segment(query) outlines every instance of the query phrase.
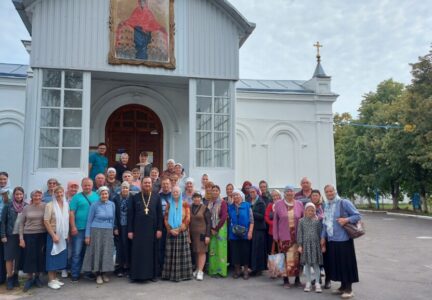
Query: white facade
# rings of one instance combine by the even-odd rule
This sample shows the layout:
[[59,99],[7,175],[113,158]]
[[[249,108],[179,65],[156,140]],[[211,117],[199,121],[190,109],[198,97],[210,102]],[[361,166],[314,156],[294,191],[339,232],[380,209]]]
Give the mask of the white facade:
[[[338,96],[330,91],[330,78],[323,73],[315,74],[310,81],[241,81],[236,84],[239,72],[238,58],[239,48],[255,27],[246,20],[226,1],[175,0],[175,42],[176,70],[126,65],[110,65],[107,61],[109,46],[109,0],[59,0],[25,1],[14,0],[16,7],[32,36],[29,73],[21,72],[21,77],[15,78],[0,72],[0,99],[14,98],[14,102],[0,101],[0,134],[13,136],[17,151],[12,161],[2,153],[1,169],[10,172],[13,185],[22,184],[26,189],[43,188],[48,178],[55,177],[64,184],[69,180],[87,176],[89,149],[107,138],[108,119],[116,110],[131,104],[142,105],[156,114],[164,128],[161,152],[163,162],[171,157],[182,163],[187,173],[198,181],[203,173],[208,173],[211,179],[222,186],[230,182],[240,186],[245,179],[257,183],[262,179],[267,179],[272,187],[281,187],[288,183],[297,184],[302,176],[309,176],[316,187],[335,181],[332,123],[332,104]],[[48,76],[55,73],[57,77],[51,83]],[[75,104],[70,104],[71,95],[75,95]],[[78,77],[78,84],[72,79]]]

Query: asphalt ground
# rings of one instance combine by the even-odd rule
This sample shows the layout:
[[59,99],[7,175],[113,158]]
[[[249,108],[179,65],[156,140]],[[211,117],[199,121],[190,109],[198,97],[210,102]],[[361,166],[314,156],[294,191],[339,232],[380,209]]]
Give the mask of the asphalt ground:
[[[432,220],[426,220],[373,213],[365,213],[364,217],[367,233],[355,242],[360,279],[359,283],[353,285],[355,299],[369,299],[373,300],[390,299],[432,299]],[[111,282],[98,286],[93,282],[82,280],[78,283],[72,284],[69,280],[65,280],[65,286],[59,290],[55,291],[48,288],[32,289],[27,295],[17,291],[9,293],[5,293],[4,286],[0,290],[0,299],[57,299],[170,299],[269,299],[340,299],[340,296],[332,294],[330,290],[325,290],[321,295],[313,292],[306,293],[300,288],[283,289],[281,279],[273,280],[264,275],[256,278],[252,277],[248,280],[227,278],[212,278],[205,276],[204,281],[200,282],[194,280],[177,283],[162,281],[154,283],[132,284],[125,279],[111,277]],[[339,283],[332,282],[332,288],[337,288]]]

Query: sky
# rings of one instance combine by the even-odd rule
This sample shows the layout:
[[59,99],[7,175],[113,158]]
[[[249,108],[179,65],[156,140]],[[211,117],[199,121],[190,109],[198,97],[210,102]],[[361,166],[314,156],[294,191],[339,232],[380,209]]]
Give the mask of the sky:
[[[348,112],[355,116],[363,95],[374,90],[381,81],[391,78],[402,83],[409,84],[411,79],[409,63],[415,63],[419,57],[428,53],[432,42],[432,6],[430,0],[264,0],[229,0],[250,22],[256,23],[256,28],[240,50],[240,77],[244,79],[258,79],[309,80],[316,66],[316,50],[313,46],[318,40],[323,46],[321,50],[321,61],[326,74],[332,77],[332,91],[340,95],[334,106],[334,112]],[[0,0],[0,62],[28,64],[28,56],[20,40],[30,38],[10,0]]]

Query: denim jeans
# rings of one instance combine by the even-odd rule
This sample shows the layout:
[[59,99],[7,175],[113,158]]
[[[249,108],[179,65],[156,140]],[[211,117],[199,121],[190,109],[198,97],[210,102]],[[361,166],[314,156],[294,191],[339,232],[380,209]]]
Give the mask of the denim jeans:
[[79,277],[81,270],[86,248],[85,243],[85,230],[78,230],[78,231],[77,235],[73,236],[72,237],[72,243],[71,269],[71,273],[72,277]]

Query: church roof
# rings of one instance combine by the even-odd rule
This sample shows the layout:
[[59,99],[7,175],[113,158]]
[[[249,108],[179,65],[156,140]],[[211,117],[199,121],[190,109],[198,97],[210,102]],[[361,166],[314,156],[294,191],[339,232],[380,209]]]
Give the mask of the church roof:
[[322,66],[321,65],[320,61],[318,61],[317,65],[314,72],[313,77],[330,77],[326,75],[324,70]]
[[308,89],[303,86],[304,80],[269,80],[247,79],[240,79],[236,84],[237,91],[243,91],[272,93],[291,94],[310,94],[315,92]]
[[[233,21],[237,24],[238,28],[242,31],[240,38],[240,47],[244,43],[256,27],[256,24],[248,21],[228,0],[211,0],[212,4],[215,4],[221,8],[225,13],[231,17]],[[30,35],[32,34],[32,28],[31,17],[26,13],[25,8],[31,5],[36,0],[12,0],[15,7]]]
[[16,64],[12,64],[0,63],[0,77],[7,77],[22,78],[26,78],[27,76],[28,65]]

